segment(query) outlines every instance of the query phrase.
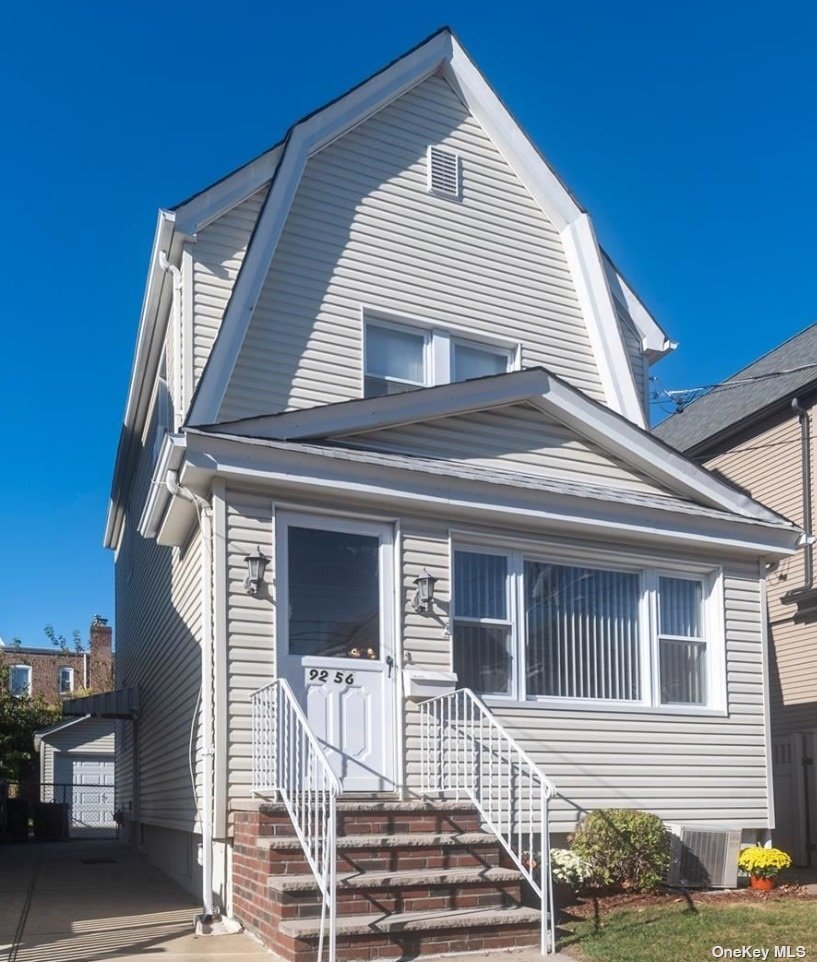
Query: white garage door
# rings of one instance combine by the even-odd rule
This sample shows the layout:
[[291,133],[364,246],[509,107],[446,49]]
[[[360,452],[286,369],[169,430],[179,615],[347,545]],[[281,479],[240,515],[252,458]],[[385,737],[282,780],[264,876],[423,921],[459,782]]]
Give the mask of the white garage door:
[[114,818],[114,760],[107,756],[85,756],[68,754],[62,755],[58,754],[55,759],[55,781],[60,787],[56,790],[62,798],[71,805],[70,816],[70,833],[72,837],[84,837],[107,836],[115,834],[117,828]]

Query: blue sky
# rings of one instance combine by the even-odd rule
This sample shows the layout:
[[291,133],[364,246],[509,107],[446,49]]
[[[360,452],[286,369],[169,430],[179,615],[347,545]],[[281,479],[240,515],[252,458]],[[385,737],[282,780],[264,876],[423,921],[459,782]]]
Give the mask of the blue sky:
[[817,207],[817,111],[813,56],[817,19],[814,5],[785,3],[752,8],[744,3],[514,3],[308,4],[218,3],[61,4],[48,0],[6,12],[0,44],[0,80],[5,93],[0,138],[4,225],[0,235],[3,347],[0,357],[0,428],[4,452],[0,483],[0,636],[39,645],[44,624],[85,630],[95,612],[113,617],[112,556],[101,547],[109,484],[157,207],[179,201],[274,143],[291,121],[337,95],[445,23],[452,25],[497,90],[593,216],[601,241],[673,337],[680,349],[655,370],[667,388],[717,381],[817,318],[815,235]]

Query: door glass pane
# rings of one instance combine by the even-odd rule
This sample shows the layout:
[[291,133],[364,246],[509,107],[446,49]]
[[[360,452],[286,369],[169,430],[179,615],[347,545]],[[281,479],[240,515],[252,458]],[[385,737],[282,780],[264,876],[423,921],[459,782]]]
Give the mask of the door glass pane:
[[463,551],[455,551],[454,601],[456,618],[483,618],[499,620],[505,620],[507,616],[507,560],[506,556]]
[[499,351],[488,348],[454,342],[453,347],[453,354],[452,377],[453,381],[459,381],[507,372],[508,362],[507,354],[503,351]]
[[510,692],[511,674],[510,627],[457,622],[454,627],[454,670],[458,677],[458,685],[482,694],[505,694]]
[[376,326],[369,324],[366,329],[366,348],[365,375],[382,378],[391,378],[420,385],[425,384],[425,335],[417,332]]
[[526,630],[527,690],[529,695],[590,699],[635,700],[640,699],[639,618],[640,582],[635,573],[526,561],[524,567]]
[[698,638],[703,638],[701,620],[702,596],[702,582],[696,580],[661,577],[659,581],[659,634]]
[[288,532],[289,566],[289,653],[296,655],[314,655],[326,657],[355,657],[375,659],[380,657],[379,563],[379,539],[375,536],[291,526]]

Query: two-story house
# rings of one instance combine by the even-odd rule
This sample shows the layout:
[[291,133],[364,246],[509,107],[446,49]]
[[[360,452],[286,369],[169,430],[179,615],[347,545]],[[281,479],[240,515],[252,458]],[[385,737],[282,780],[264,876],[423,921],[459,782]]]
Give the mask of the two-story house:
[[817,661],[814,654],[817,637],[817,591],[814,568],[814,408],[817,401],[817,325],[812,325],[755,361],[654,429],[658,436],[693,459],[728,478],[750,494],[796,522],[810,537],[799,553],[782,561],[771,560],[767,572],[768,628],[770,643],[770,692],[776,819],[775,842],[792,853],[797,865],[817,866]]
[[[549,875],[530,856],[572,830],[583,812],[605,806],[636,806],[672,822],[723,826],[747,841],[766,838],[774,819],[770,789],[763,573],[768,563],[791,556],[801,535],[796,526],[660,442],[647,431],[646,372],[673,345],[598,244],[589,218],[519,126],[447,28],[294,126],[276,146],[158,218],[105,536],[116,555],[117,692],[81,703],[81,710],[120,716],[118,792],[129,836],[156,864],[202,896],[204,920],[218,911],[246,925],[285,958],[311,957],[325,938],[331,959],[460,951],[547,943]],[[520,895],[523,879],[538,898],[532,907]]]

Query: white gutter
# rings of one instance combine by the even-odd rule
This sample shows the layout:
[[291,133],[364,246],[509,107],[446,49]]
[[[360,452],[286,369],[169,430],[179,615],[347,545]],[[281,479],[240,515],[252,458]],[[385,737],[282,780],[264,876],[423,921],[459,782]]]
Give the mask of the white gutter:
[[180,496],[192,502],[195,506],[202,536],[201,575],[202,605],[202,632],[201,647],[202,669],[201,692],[202,758],[203,780],[201,812],[202,838],[202,912],[200,920],[202,925],[210,926],[214,912],[213,907],[213,716],[212,611],[212,566],[211,555],[212,533],[212,509],[208,501],[179,484],[176,471],[167,471],[165,485],[171,496]]

